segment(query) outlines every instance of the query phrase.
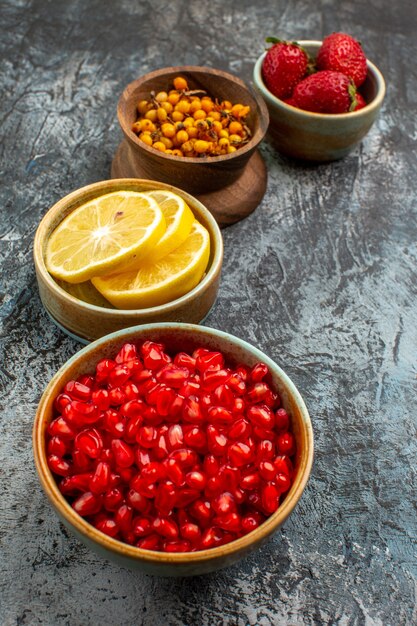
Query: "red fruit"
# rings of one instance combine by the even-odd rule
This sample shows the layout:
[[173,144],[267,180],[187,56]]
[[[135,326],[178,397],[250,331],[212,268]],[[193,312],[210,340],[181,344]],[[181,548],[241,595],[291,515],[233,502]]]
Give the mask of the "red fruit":
[[367,103],[362,95],[358,92],[356,94],[356,101],[357,103],[355,109],[354,107],[354,111],[360,110],[361,109],[367,106]]
[[319,113],[335,114],[344,113],[354,110],[356,103],[356,89],[352,81],[346,75],[336,71],[326,70],[315,73],[309,76],[300,82],[294,89],[293,98],[298,108],[309,111]]
[[267,38],[266,41],[274,44],[267,52],[262,65],[262,76],[268,89],[277,97],[281,99],[290,97],[295,87],[307,73],[309,59],[307,54],[297,43],[293,42],[280,41],[274,38]]
[[359,42],[351,36],[344,33],[333,33],[324,39],[320,48],[316,61],[318,70],[329,70],[341,72],[353,81],[358,88],[365,80],[367,75],[367,64],[365,55]]
[[80,515],[84,517],[95,514],[99,512],[101,508],[101,501],[99,496],[95,495],[91,492],[87,491],[78,497],[72,504],[72,508]]
[[63,413],[48,426],[46,438],[47,460],[57,479],[59,489],[77,511],[99,530],[126,543],[146,549],[174,552],[194,551],[222,545],[234,540],[255,528],[279,506],[280,499],[291,487],[293,472],[290,456],[296,449],[288,415],[283,409],[277,410],[281,400],[267,383],[269,372],[266,365],[259,363],[250,369],[244,365],[229,370],[221,353],[199,348],[191,356],[181,352],[172,361],[160,343],[144,342],[139,357],[133,344],[124,344],[114,361],[104,358],[97,366],[95,377],[86,374],[69,383],[55,400],[55,410]]

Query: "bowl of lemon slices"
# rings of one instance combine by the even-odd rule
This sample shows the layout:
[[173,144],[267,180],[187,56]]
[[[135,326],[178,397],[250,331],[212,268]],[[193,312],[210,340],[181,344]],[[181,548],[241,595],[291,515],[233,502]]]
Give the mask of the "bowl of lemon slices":
[[144,323],[173,321],[199,323],[204,319],[215,302],[219,284],[223,254],[222,236],[214,218],[201,202],[182,190],[160,182],[137,179],[117,179],[92,184],[77,190],[60,200],[46,213],[37,230],[34,243],[34,260],[40,296],[45,309],[54,322],[68,334],[85,343],[120,329]]

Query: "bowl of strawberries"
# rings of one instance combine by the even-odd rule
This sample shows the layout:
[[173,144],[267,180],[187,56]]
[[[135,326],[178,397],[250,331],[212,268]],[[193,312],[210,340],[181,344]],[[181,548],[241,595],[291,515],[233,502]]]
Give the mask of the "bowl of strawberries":
[[377,117],[385,95],[385,84],[383,76],[376,66],[367,59],[360,43],[352,37],[344,33],[333,33],[321,41],[309,41],[289,42],[267,37],[272,46],[258,58],[254,70],[254,83],[266,102],[270,117],[269,133],[278,150],[287,156],[310,161],[330,161],[343,158],[358,144],[367,133]]

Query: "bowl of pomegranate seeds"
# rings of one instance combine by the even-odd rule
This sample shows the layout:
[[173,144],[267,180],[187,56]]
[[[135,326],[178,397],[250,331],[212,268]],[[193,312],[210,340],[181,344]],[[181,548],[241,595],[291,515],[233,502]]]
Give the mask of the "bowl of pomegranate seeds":
[[309,415],[300,393],[282,369],[264,353],[239,338],[214,329],[181,323],[160,323],[126,329],[99,339],[76,354],[57,373],[46,388],[38,407],[33,430],[34,457],[41,484],[62,522],[92,549],[117,562],[155,574],[176,576],[202,574],[232,564],[264,543],[286,520],[298,502],[310,475],[313,457],[313,435]]
[[322,41],[309,41],[289,42],[268,38],[272,46],[258,58],[254,68],[254,83],[266,102],[270,117],[269,133],[277,149],[287,156],[310,161],[329,161],[343,158],[359,143],[368,132],[380,111],[385,94],[385,84],[383,76],[376,66],[367,59],[360,43],[352,37],[344,33],[333,33]]

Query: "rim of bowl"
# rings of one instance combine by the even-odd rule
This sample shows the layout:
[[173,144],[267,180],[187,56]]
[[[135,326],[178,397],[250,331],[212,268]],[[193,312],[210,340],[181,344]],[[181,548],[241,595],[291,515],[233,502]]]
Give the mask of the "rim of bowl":
[[[140,561],[181,564],[206,561],[233,554],[268,537],[288,518],[300,499],[311,473],[314,453],[314,436],[310,417],[302,396],[292,381],[279,365],[259,349],[238,337],[217,329],[190,324],[164,322],[131,327],[110,334],[91,343],[71,357],[56,373],[46,387],[39,402],[34,422],[32,439],[35,464],[41,484],[49,499],[63,518],[79,532],[113,553]],[[224,545],[196,552],[176,553],[168,553],[139,548],[112,538],[102,533],[75,512],[60,492],[57,484],[47,464],[46,455],[41,453],[45,435],[43,425],[45,421],[44,408],[48,401],[51,391],[68,368],[89,353],[95,351],[113,339],[126,339],[137,331],[144,333],[160,329],[179,329],[216,338],[224,339],[249,352],[264,363],[283,380],[287,388],[299,407],[306,435],[307,453],[287,496],[279,508],[256,529],[244,536]]]
[[[150,154],[154,156],[159,156],[176,162],[205,165],[231,160],[248,152],[256,148],[266,135],[269,122],[269,113],[263,98],[240,78],[230,73],[204,66],[173,66],[156,70],[145,74],[127,85],[120,96],[117,107],[117,112],[119,123],[124,133],[129,140],[137,146]],[[145,82],[168,73],[177,73],[192,74],[193,72],[208,74],[226,79],[238,85],[246,90],[255,101],[258,109],[257,114],[259,125],[257,134],[252,136],[251,140],[241,148],[230,154],[208,157],[204,159],[196,157],[183,157],[167,154],[155,150],[140,141],[138,137],[131,129],[121,112],[122,106],[131,97],[131,93],[136,87]]]
[[[347,113],[339,113],[335,114],[311,112],[303,110],[288,104],[271,93],[263,81],[262,72],[262,64],[267,53],[266,51],[259,56],[254,66],[253,77],[255,83],[265,98],[271,102],[274,106],[281,107],[285,110],[295,112],[302,118],[320,118],[328,120],[335,120],[346,119]],[[376,65],[367,59],[368,72],[372,73],[376,81],[377,87],[377,93],[373,100],[360,110],[349,112],[349,117],[358,117],[363,116],[371,111],[380,107],[385,96],[386,88],[384,77]],[[318,40],[299,40],[297,43],[304,47],[321,47],[322,41]]]
[[[221,269],[223,257],[223,241],[220,229],[215,219],[208,209],[194,196],[170,184],[146,179],[125,178],[101,181],[84,186],[64,196],[50,208],[39,223],[34,240],[34,260],[36,268],[50,289],[66,300],[87,310],[105,312],[112,317],[129,317],[136,314],[147,314],[168,312],[198,295],[204,290]],[[192,198],[193,202],[197,203],[200,210],[202,210],[209,227],[209,231],[214,244],[212,262],[207,272],[198,285],[179,298],[158,306],[139,309],[122,309],[101,307],[84,301],[70,294],[57,283],[46,268],[43,252],[43,243],[46,236],[45,229],[50,219],[61,214],[62,210],[67,204],[75,201],[77,197],[87,190],[94,191],[107,187],[113,180],[117,189],[123,189],[123,184],[130,185],[138,183],[155,183],[155,189],[161,188],[171,190]],[[98,193],[97,196],[112,192],[107,190],[102,194]]]

